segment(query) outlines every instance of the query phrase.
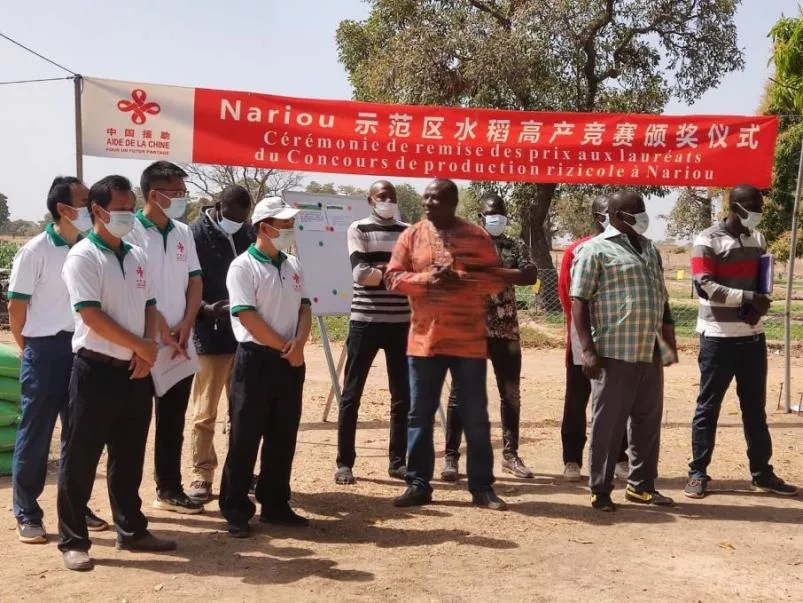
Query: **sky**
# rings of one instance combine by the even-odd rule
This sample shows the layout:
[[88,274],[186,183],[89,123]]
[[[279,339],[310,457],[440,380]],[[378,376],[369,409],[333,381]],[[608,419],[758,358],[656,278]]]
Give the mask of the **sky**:
[[[0,0],[0,31],[75,72],[94,77],[330,99],[349,99],[352,93],[345,70],[338,61],[334,35],[340,20],[366,18],[369,6],[359,0],[264,0],[258,3],[251,0],[141,0],[137,2],[110,2],[103,0],[26,0]],[[45,197],[54,175],[75,173],[73,82],[72,81],[0,86],[0,191],[8,197],[12,219],[40,220],[46,212]],[[665,113],[752,114],[756,109],[768,74],[769,28],[782,15],[797,15],[798,0],[744,0],[737,18],[738,42],[745,52],[746,70],[728,75],[717,89],[708,92],[692,106],[672,101]],[[67,76],[63,72],[0,38],[0,81]],[[147,161],[85,157],[84,178],[88,184],[110,173],[119,173],[136,182]],[[665,223],[657,217],[670,211],[674,199],[650,199],[647,206],[653,222],[647,235],[657,240],[665,237]],[[366,187],[373,178],[310,173],[307,179]],[[425,181],[409,180],[421,191]]]

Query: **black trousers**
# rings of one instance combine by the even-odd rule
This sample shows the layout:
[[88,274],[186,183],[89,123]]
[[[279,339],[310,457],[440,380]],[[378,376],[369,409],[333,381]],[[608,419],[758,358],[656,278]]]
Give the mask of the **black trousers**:
[[182,492],[181,461],[185,421],[193,380],[193,375],[176,384],[162,396],[155,399],[155,478],[157,494],[161,496]]
[[265,510],[280,509],[287,505],[291,494],[290,485],[291,471],[302,407],[302,394],[306,366],[293,367],[274,349],[247,343],[238,345],[232,376],[229,405],[230,418],[229,447],[222,474],[219,503],[222,514],[231,523],[245,523],[255,514],[255,506],[248,496],[259,445],[262,440],[261,463],[255,497]]
[[59,520],[59,550],[87,550],[91,547],[84,515],[92,492],[99,460],[104,446],[108,450],[107,482],[114,523],[119,534],[130,536],[144,534],[147,529],[147,518],[142,514],[139,488],[141,483],[147,438],[152,412],[152,382],[150,378],[132,380],[126,366],[114,366],[95,360],[88,360],[78,355],[74,359],[70,383],[69,418],[69,432],[60,470],[57,501]]
[[344,387],[338,418],[338,443],[337,466],[353,467],[356,458],[355,443],[359,407],[364,388],[370,369],[378,351],[384,349],[389,382],[390,398],[389,466],[394,469],[406,464],[407,426],[410,403],[410,388],[406,350],[410,323],[378,323],[351,321],[347,343],[347,358],[345,370]]
[[742,416],[750,471],[754,478],[761,478],[774,474],[770,462],[772,455],[772,444],[766,416],[767,351],[765,335],[734,338],[718,338],[701,336],[698,360],[701,375],[700,390],[692,426],[692,459],[689,472],[690,477],[702,478],[707,476],[707,468],[711,461],[715,446],[717,425],[723,399],[731,383],[735,379]]
[[[575,463],[582,466],[583,451],[586,443],[587,437],[586,431],[587,427],[586,412],[591,392],[591,385],[589,380],[583,373],[581,365],[570,364],[567,368],[564,407],[561,431],[564,464],[569,463]],[[628,445],[627,436],[625,432],[619,453],[617,462],[624,462],[628,460],[627,453]]]
[[[501,421],[503,432],[503,456],[507,460],[518,456],[520,424],[520,380],[522,359],[520,341],[514,340],[487,338],[488,352],[494,371],[501,402]],[[463,430],[463,423],[459,413],[459,388],[453,383],[451,388],[447,410],[446,441],[446,458],[458,459]]]

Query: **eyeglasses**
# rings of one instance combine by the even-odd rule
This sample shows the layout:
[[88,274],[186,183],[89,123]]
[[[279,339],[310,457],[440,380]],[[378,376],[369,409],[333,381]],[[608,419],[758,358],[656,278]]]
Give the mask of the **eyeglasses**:
[[187,198],[190,196],[189,192],[185,189],[153,189],[166,195],[168,198]]

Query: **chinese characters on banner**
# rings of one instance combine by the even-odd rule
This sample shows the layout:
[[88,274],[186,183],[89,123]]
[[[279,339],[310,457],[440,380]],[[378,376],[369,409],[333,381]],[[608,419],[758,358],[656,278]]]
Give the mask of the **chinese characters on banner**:
[[446,177],[455,179],[599,184],[725,186],[747,182],[763,188],[770,185],[778,118],[770,116],[685,116],[618,114],[546,113],[441,107],[382,105],[356,102],[302,99],[250,93],[151,85],[88,79],[84,88],[84,153],[93,155],[265,167],[290,170],[409,177]]

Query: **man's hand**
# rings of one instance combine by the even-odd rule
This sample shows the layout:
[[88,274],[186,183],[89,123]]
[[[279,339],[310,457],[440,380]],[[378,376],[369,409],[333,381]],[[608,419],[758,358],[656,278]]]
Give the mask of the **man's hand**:
[[290,365],[294,367],[301,367],[304,363],[304,356],[303,352],[304,344],[298,338],[294,338],[287,341],[281,351],[281,357],[287,360]]
[[582,369],[585,376],[590,379],[598,379],[601,374],[602,368],[602,364],[600,358],[595,350],[584,350],[582,354]]
[[753,305],[747,305],[742,308],[741,316],[744,322],[751,326],[757,325],[761,318],[761,316],[758,312]]
[[430,278],[429,281],[432,286],[438,287],[457,282],[460,280],[460,275],[450,266],[436,266],[430,274]]
[[158,347],[155,341],[151,339],[142,338],[136,348],[133,350],[135,355],[137,356],[149,366],[153,366],[156,360],[158,349]]
[[183,354],[186,358],[190,358],[187,352],[187,348],[191,338],[192,323],[185,321],[180,322],[178,326],[168,334],[172,338],[173,342],[164,339],[164,333],[163,336],[164,343],[176,349],[172,357],[173,358]]
[[151,371],[150,365],[136,354],[134,354],[129,365],[129,369],[131,372],[130,379],[141,379],[147,377]]
[[662,328],[662,338],[670,349],[673,355],[673,360],[668,364],[673,364],[678,362],[678,356],[677,345],[674,327],[672,324],[667,323],[663,323]]
[[228,317],[230,309],[230,305],[228,300],[220,300],[206,306],[209,316],[222,319]]
[[772,300],[766,295],[759,293],[755,293],[752,300],[751,304],[753,308],[757,312],[759,316],[763,316],[767,314]]
[[178,334],[181,328],[178,328],[172,332],[165,332],[161,334],[162,343],[167,346],[171,347],[173,351],[170,359],[174,359],[180,356],[189,359],[189,355],[187,351],[187,345],[182,346]]

